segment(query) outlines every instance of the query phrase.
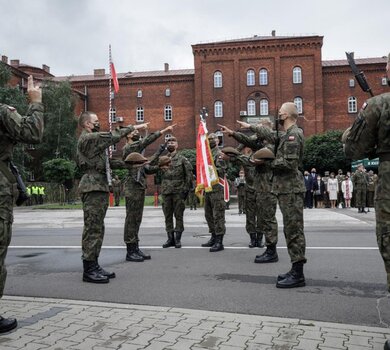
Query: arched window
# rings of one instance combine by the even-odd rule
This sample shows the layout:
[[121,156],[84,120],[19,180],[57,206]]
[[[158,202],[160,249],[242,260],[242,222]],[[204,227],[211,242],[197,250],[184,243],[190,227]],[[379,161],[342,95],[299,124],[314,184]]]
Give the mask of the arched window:
[[164,140],[166,143],[168,139],[172,137],[172,134],[165,134],[164,139]]
[[223,117],[223,105],[222,101],[215,101],[214,108],[214,116],[217,117]]
[[136,121],[139,122],[144,122],[144,108],[140,106],[138,108],[137,106],[136,113]]
[[348,100],[348,113],[357,113],[357,98],[355,97],[349,97]]
[[298,84],[302,83],[302,69],[299,67],[294,67],[293,70],[293,84]]
[[294,103],[296,106],[299,114],[302,114],[303,112],[303,101],[301,97],[295,97],[294,99]]
[[218,71],[217,70],[214,74],[214,88],[222,88],[222,72]]
[[260,68],[259,75],[259,85],[268,85],[268,73],[267,69],[263,69],[265,68],[261,69]]
[[255,100],[251,100],[253,99],[247,101],[247,112],[248,116],[255,116],[256,114],[256,104]]
[[250,68],[247,72],[247,86],[254,86],[255,84],[255,71],[251,69]]
[[164,108],[164,120],[167,121],[171,121],[172,119],[172,106],[170,105],[166,105]]
[[268,115],[269,111],[268,104],[268,100],[266,99],[261,99],[260,102],[260,115]]

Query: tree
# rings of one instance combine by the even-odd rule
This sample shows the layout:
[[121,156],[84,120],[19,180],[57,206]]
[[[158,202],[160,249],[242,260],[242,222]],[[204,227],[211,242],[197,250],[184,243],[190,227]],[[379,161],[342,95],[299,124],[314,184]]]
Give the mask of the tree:
[[194,174],[195,174],[196,170],[196,149],[184,149],[179,151],[180,154],[188,159],[191,164],[192,165]]
[[69,180],[74,179],[76,165],[75,162],[60,158],[56,158],[45,162],[41,165],[43,166],[44,177],[47,182],[53,182],[59,184],[63,184]]
[[332,130],[325,133],[311,136],[306,139],[303,161],[304,169],[310,171],[311,168],[316,168],[318,174],[322,174],[326,171],[332,171],[337,172],[338,169],[348,170],[350,166],[350,162],[346,160],[343,149],[341,138],[343,131],[337,130]]

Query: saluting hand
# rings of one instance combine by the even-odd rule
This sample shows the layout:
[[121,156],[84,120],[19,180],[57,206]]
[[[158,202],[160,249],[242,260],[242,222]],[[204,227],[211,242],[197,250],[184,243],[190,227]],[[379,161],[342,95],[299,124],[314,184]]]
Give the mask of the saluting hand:
[[248,123],[237,120],[237,122],[240,126],[241,128],[245,129],[249,129],[251,125]]
[[148,126],[149,122],[148,122],[146,123],[145,123],[134,125],[134,129],[139,130],[144,130],[148,128]]
[[233,134],[233,130],[230,129],[223,125],[219,124],[216,124],[220,127],[220,131],[225,134],[225,133],[229,135],[232,135]]
[[34,87],[33,77],[31,74],[28,78],[27,91],[31,102],[36,102],[41,103],[42,101],[42,91],[39,85],[35,86]]
[[173,131],[173,127],[174,127],[178,124],[174,124],[172,125],[167,127],[162,130],[161,129],[161,133],[171,132]]

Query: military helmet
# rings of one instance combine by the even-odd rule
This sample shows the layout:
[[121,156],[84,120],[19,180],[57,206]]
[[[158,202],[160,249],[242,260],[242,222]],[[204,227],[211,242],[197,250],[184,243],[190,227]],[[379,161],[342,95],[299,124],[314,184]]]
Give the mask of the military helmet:
[[351,127],[348,127],[344,132],[342,135],[341,140],[344,145],[350,133]]
[[135,152],[132,152],[126,157],[125,162],[135,164],[142,164],[148,161],[148,159],[144,157],[144,156],[139,153]]
[[161,167],[162,166],[168,166],[171,162],[172,161],[170,157],[166,156],[163,156],[159,158],[159,163],[157,164]]
[[240,155],[241,153],[239,151],[232,147],[228,146],[221,149],[221,151],[227,155]]
[[252,155],[253,159],[257,160],[258,159],[274,159],[275,157],[274,153],[269,149],[269,148],[265,147],[257,151]]

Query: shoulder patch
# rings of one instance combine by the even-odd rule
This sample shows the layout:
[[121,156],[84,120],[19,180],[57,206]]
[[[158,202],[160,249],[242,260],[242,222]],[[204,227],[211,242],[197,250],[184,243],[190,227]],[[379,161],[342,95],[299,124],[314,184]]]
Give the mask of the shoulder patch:
[[365,101],[361,108],[363,111],[368,105],[368,103],[366,102]]
[[11,106],[7,106],[7,109],[12,112],[13,112],[17,110],[15,108]]
[[294,141],[295,140],[295,136],[294,135],[290,135],[288,138],[289,141]]

